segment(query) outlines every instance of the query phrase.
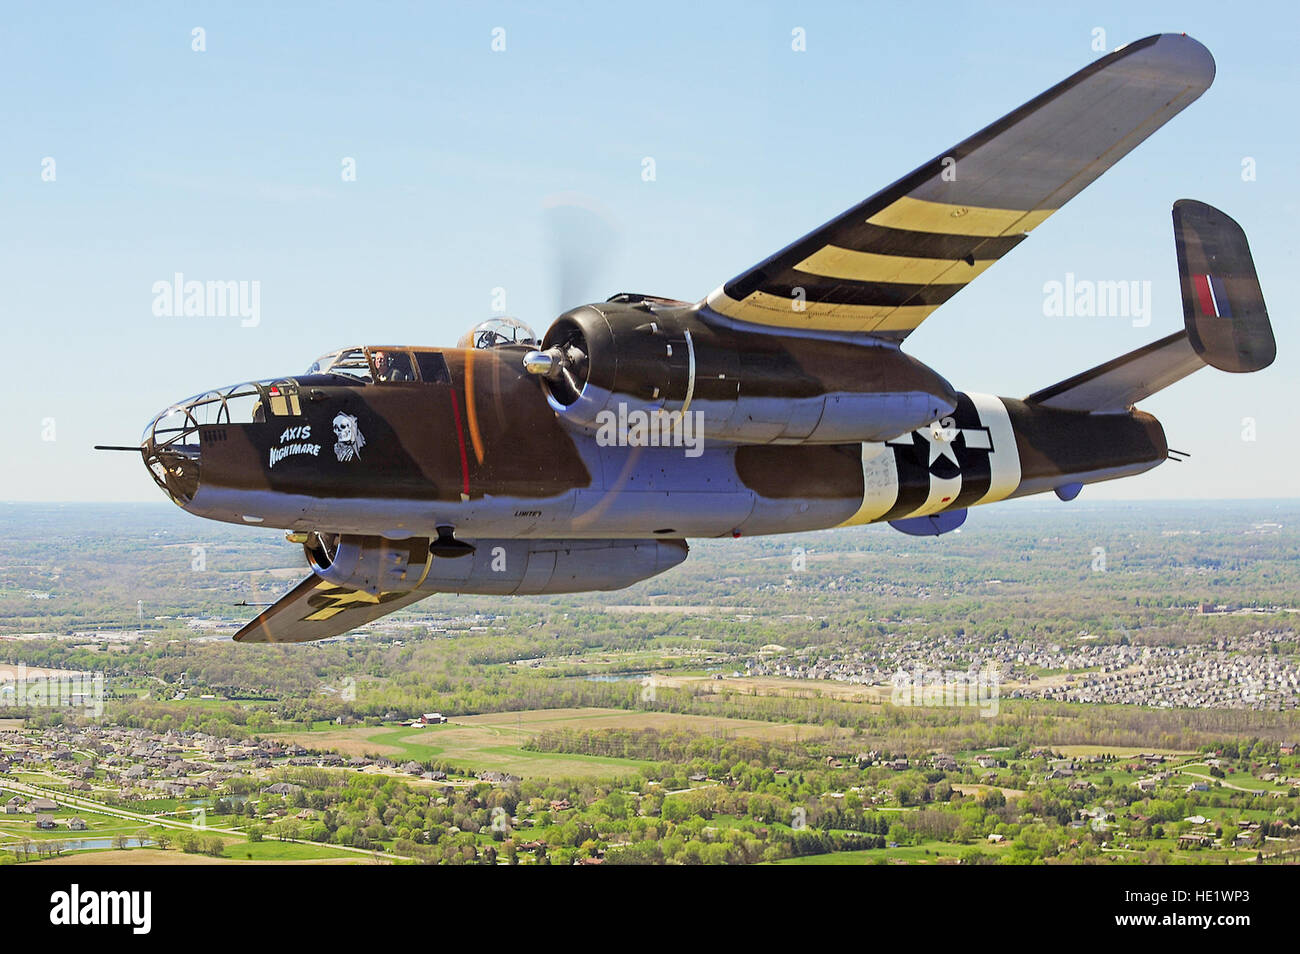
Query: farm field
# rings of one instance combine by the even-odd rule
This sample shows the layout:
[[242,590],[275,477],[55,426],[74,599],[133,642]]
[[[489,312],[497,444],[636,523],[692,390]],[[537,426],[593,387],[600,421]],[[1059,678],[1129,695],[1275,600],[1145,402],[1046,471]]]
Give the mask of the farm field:
[[348,756],[384,756],[396,760],[437,761],[511,773],[525,778],[608,775],[611,770],[635,770],[649,764],[641,760],[529,751],[520,746],[541,731],[559,729],[599,730],[632,728],[665,731],[679,730],[722,738],[747,738],[797,741],[826,735],[820,727],[667,713],[595,708],[563,708],[464,716],[437,726],[396,728],[383,726],[331,727],[320,731],[277,733],[275,739],[312,749],[335,751]]

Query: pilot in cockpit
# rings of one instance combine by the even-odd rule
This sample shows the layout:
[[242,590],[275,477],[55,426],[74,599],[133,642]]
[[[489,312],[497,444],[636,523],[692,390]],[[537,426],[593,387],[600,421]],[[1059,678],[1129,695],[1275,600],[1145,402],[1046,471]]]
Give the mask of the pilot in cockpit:
[[400,367],[400,363],[393,360],[391,356],[382,351],[375,351],[373,356],[375,371],[378,381],[385,382],[400,382],[413,380],[411,374]]

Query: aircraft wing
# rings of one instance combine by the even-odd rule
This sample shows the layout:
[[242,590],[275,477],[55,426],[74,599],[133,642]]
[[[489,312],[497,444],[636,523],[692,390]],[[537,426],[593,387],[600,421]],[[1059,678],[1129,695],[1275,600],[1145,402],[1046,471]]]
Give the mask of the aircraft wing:
[[1026,238],[1028,233],[1204,92],[1215,77],[1214,59],[1202,44],[1183,34],[1163,34],[1144,38],[1102,57],[1047,91],[781,251],[729,281],[706,298],[700,315],[707,320],[753,324],[756,329],[801,329],[861,333],[899,342],[929,315]]
[[400,608],[413,604],[431,594],[417,591],[384,592],[377,595],[336,585],[312,575],[244,626],[234,637],[235,641],[275,643],[312,641],[338,635],[364,625]]

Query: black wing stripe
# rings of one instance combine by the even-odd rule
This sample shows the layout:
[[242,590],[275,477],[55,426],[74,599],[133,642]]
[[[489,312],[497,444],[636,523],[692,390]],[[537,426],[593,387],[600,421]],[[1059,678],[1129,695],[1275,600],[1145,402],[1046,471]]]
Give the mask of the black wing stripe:
[[942,304],[962,289],[965,284],[923,285],[883,282],[863,282],[822,278],[797,272],[794,281],[766,282],[759,290],[769,294],[794,300],[800,297],[819,303],[895,307],[921,305],[929,306]]

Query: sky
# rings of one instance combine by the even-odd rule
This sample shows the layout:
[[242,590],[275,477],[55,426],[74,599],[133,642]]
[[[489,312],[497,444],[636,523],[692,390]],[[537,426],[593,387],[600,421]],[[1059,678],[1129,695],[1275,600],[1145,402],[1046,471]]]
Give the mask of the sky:
[[[542,331],[569,302],[561,298],[545,207],[566,194],[602,210],[611,232],[586,289],[587,301],[628,290],[694,300],[1085,65],[1107,50],[1156,32],[1188,32],[1210,47],[1219,67],[1213,87],[921,326],[904,348],[962,389],[1020,397],[1182,327],[1170,213],[1174,200],[1193,197],[1220,207],[1246,228],[1274,326],[1280,357],[1269,370],[1247,376],[1205,370],[1144,402],[1190,461],[1084,490],[1090,499],[1295,497],[1300,448],[1287,434],[1300,345],[1295,320],[1299,153],[1300,15],[1291,3],[1251,3],[1248,17],[1221,3],[1102,3],[1071,11],[1040,4],[657,3],[549,4],[445,3],[25,5],[0,12],[0,190],[0,326],[14,359],[2,377],[0,500],[158,500],[158,491],[135,456],[92,452],[92,443],[134,444],[152,416],[178,399],[219,385],[302,372],[317,355],[360,342],[448,345],[499,306]],[[1151,282],[1150,319],[1046,316],[1044,285],[1067,278]],[[156,283],[185,279],[258,283],[258,319],[158,315]]]

